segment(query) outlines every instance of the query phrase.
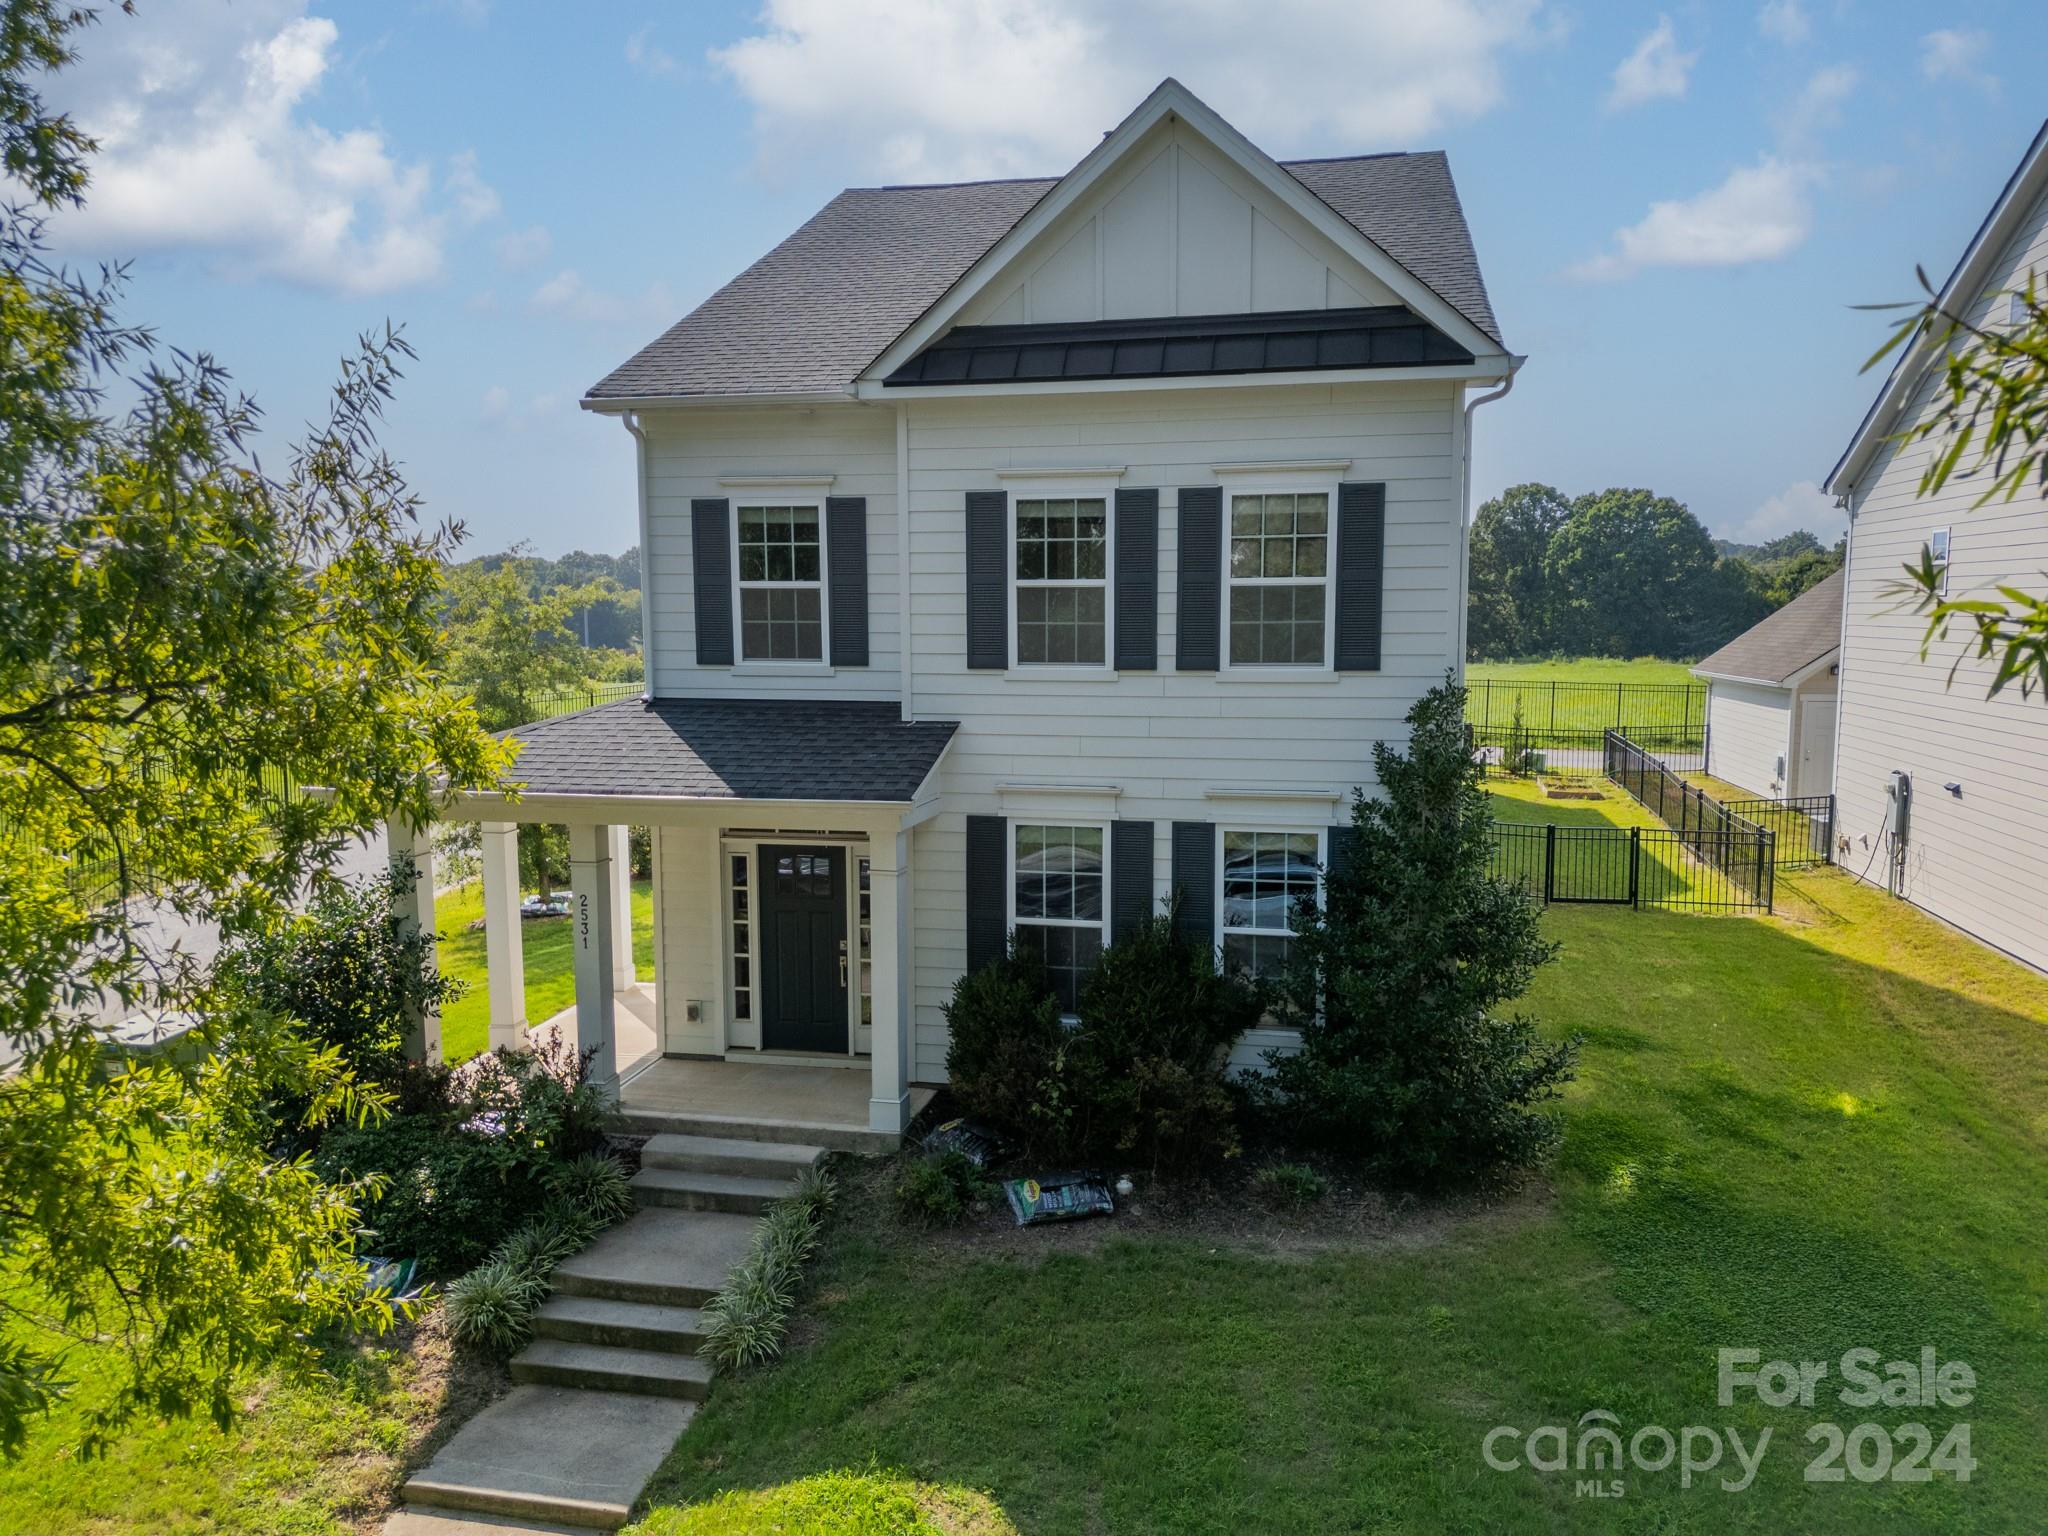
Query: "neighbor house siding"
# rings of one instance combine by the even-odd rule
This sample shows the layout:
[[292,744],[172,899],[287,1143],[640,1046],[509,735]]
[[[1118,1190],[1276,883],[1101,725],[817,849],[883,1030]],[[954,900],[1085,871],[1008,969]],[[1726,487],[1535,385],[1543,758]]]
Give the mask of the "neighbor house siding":
[[[2039,692],[2025,700],[2016,687],[1988,699],[1991,668],[1968,657],[1960,634],[1919,656],[1925,623],[1892,590],[1937,527],[1952,529],[1951,596],[1987,593],[1999,582],[2037,589],[2048,566],[2048,514],[2036,489],[1977,508],[1982,478],[1954,480],[1936,497],[1915,494],[1936,442],[1885,446],[1853,490],[1836,776],[1839,831],[1849,839],[1845,867],[1883,881],[1887,860],[1882,848],[1888,774],[1895,768],[1911,773],[1916,794],[1899,892],[1932,913],[2038,967],[2048,962],[2048,703]],[[2037,202],[2002,256],[1988,290],[2022,283],[2028,269],[2048,272],[2048,198]],[[1927,409],[1932,380],[1923,380],[1908,418],[1921,419]]]
[[1709,684],[1708,727],[1710,748],[1709,773],[1761,796],[1778,796],[1786,793],[1779,766],[1782,759],[1788,767],[1792,689],[1716,679]]
[[[850,403],[798,411],[733,408],[646,414],[652,634],[648,645],[650,676],[657,696],[682,697],[730,694],[752,697],[885,699],[899,697],[898,554],[895,529],[896,465],[895,417],[891,409]],[[736,477],[833,476],[830,486],[790,492],[796,498],[822,501],[827,495],[866,498],[869,663],[866,667],[698,666],[695,653],[694,552],[690,535],[691,500],[715,497],[729,502],[777,493],[720,483]]]

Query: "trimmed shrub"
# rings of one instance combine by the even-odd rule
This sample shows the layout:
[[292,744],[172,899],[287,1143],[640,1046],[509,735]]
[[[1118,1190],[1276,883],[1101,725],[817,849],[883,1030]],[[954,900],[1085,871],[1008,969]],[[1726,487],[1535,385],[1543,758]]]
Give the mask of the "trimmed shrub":
[[949,1030],[947,1065],[951,1091],[964,1107],[1015,1134],[1025,1155],[1056,1154],[1067,1142],[1067,1107],[1060,1081],[1062,1056],[1070,1034],[1041,962],[1012,946],[1003,958],[959,979],[944,1010]]
[[934,1160],[919,1159],[906,1163],[894,1191],[899,1212],[908,1219],[930,1227],[953,1226],[965,1218],[993,1184],[963,1153],[949,1150]]
[[451,1283],[446,1294],[451,1331],[458,1340],[480,1346],[498,1355],[510,1355],[530,1340],[532,1316],[547,1293],[546,1278],[507,1260],[495,1260],[472,1270]]

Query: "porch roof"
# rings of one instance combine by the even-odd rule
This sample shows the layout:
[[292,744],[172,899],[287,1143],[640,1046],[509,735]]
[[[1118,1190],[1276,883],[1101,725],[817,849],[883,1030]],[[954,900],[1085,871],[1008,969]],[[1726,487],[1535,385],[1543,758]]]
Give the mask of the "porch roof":
[[904,722],[894,702],[745,699],[626,700],[526,725],[501,734],[523,745],[512,775],[528,795],[830,802],[910,803],[959,727],[955,721]]

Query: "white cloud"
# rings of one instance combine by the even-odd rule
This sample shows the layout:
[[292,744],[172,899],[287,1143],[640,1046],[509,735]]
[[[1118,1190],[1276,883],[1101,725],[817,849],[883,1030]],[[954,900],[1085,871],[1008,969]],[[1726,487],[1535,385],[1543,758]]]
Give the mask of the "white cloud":
[[523,270],[533,267],[546,259],[553,249],[550,231],[544,225],[536,224],[501,236],[497,243],[497,255],[502,265],[511,270]]
[[1842,107],[1860,81],[1857,70],[1849,64],[1837,64],[1816,71],[1775,121],[1781,144],[1791,151],[1804,153],[1811,148],[1821,133],[1839,122]]
[[1846,522],[1846,515],[1814,480],[1803,480],[1790,485],[1764,501],[1741,523],[1722,535],[1743,543],[1767,542],[1801,528],[1811,531],[1826,545],[1838,538]]
[[1671,18],[1661,15],[1655,28],[1643,37],[1631,54],[1615,68],[1606,105],[1611,112],[1666,98],[1682,98],[1687,92],[1690,71],[1700,55],[1696,52],[1688,53],[1679,50]]
[[1990,45],[1989,35],[1981,30],[1942,29],[1926,34],[1921,40],[1920,65],[1923,76],[1932,81],[1952,80],[1972,85],[1989,93],[1995,92],[2000,84],[1997,78],[1979,66]]
[[562,395],[552,392],[538,393],[523,401],[516,401],[508,388],[495,384],[486,389],[482,402],[482,419],[487,425],[528,427],[534,424],[560,419],[568,404]]
[[642,325],[650,323],[668,324],[677,318],[681,308],[666,285],[656,281],[638,295],[623,295],[592,287],[576,270],[564,268],[533,291],[525,303],[531,312],[559,315],[592,325]]
[[1503,97],[1502,58],[1509,50],[1543,42],[1540,0],[1264,0],[1253,27],[1232,0],[765,0],[759,30],[710,55],[752,105],[764,158],[794,162],[830,155],[894,180],[1059,172],[1067,169],[1171,72],[1255,141],[1274,152],[1398,147],[1492,109]]
[[651,40],[653,28],[650,24],[630,36],[625,46],[625,57],[629,65],[641,72],[657,76],[675,74],[679,68],[678,60]]
[[1811,30],[1810,22],[1799,0],[1765,0],[1757,15],[1757,26],[1764,35],[1788,46],[1798,46],[1809,37]]
[[277,277],[316,288],[354,294],[379,293],[432,279],[441,270],[446,223],[495,212],[496,197],[466,156],[453,162],[439,194],[427,164],[403,160],[375,127],[329,128],[310,115],[340,36],[334,23],[289,0],[246,0],[232,7],[150,7],[95,32],[77,65],[52,81],[51,96],[100,141],[85,207],[54,220],[52,233],[65,245],[103,257],[178,249],[206,252],[229,275]]
[[474,151],[465,151],[452,158],[444,184],[452,197],[457,211],[465,223],[475,225],[496,217],[503,210],[498,192],[483,180],[477,169],[477,158]]
[[1615,249],[1578,265],[1573,274],[1588,279],[1622,278],[1646,268],[1730,266],[1783,257],[1804,241],[1811,224],[1809,189],[1818,172],[1811,164],[1765,156],[1756,165],[1735,170],[1720,184],[1690,198],[1655,202],[1641,222],[1615,232]]

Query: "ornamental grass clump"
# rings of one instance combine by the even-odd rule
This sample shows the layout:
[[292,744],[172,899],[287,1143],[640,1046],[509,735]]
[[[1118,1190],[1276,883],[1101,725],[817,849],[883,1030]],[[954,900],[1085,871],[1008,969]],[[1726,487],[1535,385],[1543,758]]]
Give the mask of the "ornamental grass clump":
[[453,1281],[447,1289],[447,1306],[451,1328],[458,1339],[506,1356],[524,1346],[531,1336],[533,1315],[547,1294],[546,1274],[505,1259],[493,1259]]
[[779,1356],[803,1268],[815,1254],[820,1240],[822,1218],[837,1196],[832,1176],[815,1168],[800,1179],[794,1192],[772,1204],[755,1230],[748,1254],[702,1313],[704,1340],[699,1351],[723,1371],[735,1371]]

